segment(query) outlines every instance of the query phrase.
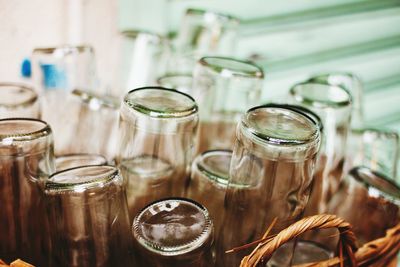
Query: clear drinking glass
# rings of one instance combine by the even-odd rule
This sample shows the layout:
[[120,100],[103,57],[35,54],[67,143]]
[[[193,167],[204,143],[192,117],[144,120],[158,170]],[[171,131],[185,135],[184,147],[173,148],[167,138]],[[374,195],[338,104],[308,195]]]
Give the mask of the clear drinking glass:
[[203,205],[207,208],[214,223],[214,228],[216,233],[219,233],[219,230],[222,224],[223,216],[223,209],[225,194],[229,178],[229,171],[232,154],[232,150],[210,150],[198,155],[194,160],[192,165],[190,182],[187,191],[187,197],[194,200]]
[[[45,122],[34,119],[17,119],[0,119],[0,126],[0,235],[1,239],[0,246],[0,258],[8,262],[20,258],[37,266],[47,266],[46,257],[48,253],[48,242],[47,235],[48,227],[45,214],[45,207],[41,189],[43,182],[49,174],[54,172],[53,138],[51,129]],[[42,169],[38,166],[42,161]]]
[[359,77],[351,73],[339,72],[335,72],[331,73],[321,74],[311,77],[307,82],[314,83],[320,83],[328,85],[337,86],[341,87],[348,91],[352,98],[352,115],[351,123],[353,128],[358,128],[363,124],[364,120],[364,111],[363,96],[364,94],[363,85]]
[[393,180],[378,172],[365,167],[355,167],[349,173],[344,180],[339,191],[335,195],[330,202],[328,212],[332,214],[335,214],[344,219],[353,225],[353,230],[357,238],[361,245],[378,238],[385,236],[386,230],[400,223],[400,187],[393,182]]
[[44,190],[50,227],[51,248],[52,262],[53,266],[79,267],[94,266],[132,266],[133,241],[130,232],[130,226],[127,207],[125,189],[123,179],[116,167],[108,166],[84,166],[54,173],[46,183]]
[[122,31],[119,40],[119,49],[116,58],[114,74],[114,80],[112,86],[112,94],[121,98],[132,89],[143,86],[155,85],[157,77],[165,72],[166,65],[169,48],[169,44],[167,39],[157,34],[144,31],[132,30]]
[[318,158],[314,176],[313,188],[310,200],[307,206],[306,215],[313,215],[325,212],[327,203],[330,198],[338,189],[341,180],[344,174],[344,165],[346,157],[346,152],[347,138],[350,126],[351,110],[351,96],[346,90],[340,87],[323,84],[313,83],[300,83],[290,89],[291,102],[295,104],[308,108],[320,117],[323,126],[321,148]]
[[235,253],[225,254],[224,252],[232,248],[246,244],[262,237],[266,227],[272,223],[273,219],[277,217],[277,221],[270,234],[274,234],[301,218],[309,197],[312,184],[312,175],[320,142],[320,131],[317,123],[303,113],[291,108],[275,104],[256,107],[247,111],[237,128],[235,144],[231,162],[230,173],[224,204],[224,222],[217,240],[217,254],[218,266],[239,266],[241,259],[250,253],[248,249]]
[[125,97],[120,110],[120,140],[119,153],[116,160],[127,183],[128,206],[131,220],[135,217],[136,213],[150,203],[158,199],[168,197],[180,197],[184,195],[186,185],[188,181],[194,150],[194,143],[198,122],[197,106],[193,98],[180,92],[160,87],[145,87],[130,91]]
[[399,136],[397,132],[383,129],[367,128],[357,128],[352,130],[349,136],[349,139],[347,147],[348,154],[346,162],[346,173],[355,166],[364,166],[384,174],[390,177],[397,178],[397,166],[400,148],[399,143]]
[[189,95],[193,95],[192,89],[193,79],[192,74],[167,74],[157,79],[157,83],[162,87],[169,88],[171,88]]
[[213,224],[208,214],[206,208],[195,202],[187,199],[175,198],[171,198],[152,203],[144,209],[135,217],[132,228],[136,250],[135,250],[138,266],[155,267],[186,267],[190,266],[203,267],[213,267],[215,262],[214,253]]
[[243,113],[248,109],[258,104],[264,79],[264,74],[261,68],[250,62],[221,57],[203,57],[198,62],[194,71],[193,90],[192,95],[198,104],[200,120],[198,148],[198,152],[202,152],[213,149],[232,149],[235,138],[235,128]]
[[22,117],[40,119],[40,106],[38,96],[36,92],[30,86],[14,83],[4,83],[0,83],[0,119],[5,118],[15,118],[17,117],[22,118]]

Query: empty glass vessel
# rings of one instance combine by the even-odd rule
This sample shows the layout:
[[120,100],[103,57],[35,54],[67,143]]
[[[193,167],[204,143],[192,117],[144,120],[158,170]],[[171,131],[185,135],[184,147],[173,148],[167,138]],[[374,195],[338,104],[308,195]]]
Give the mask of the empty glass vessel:
[[52,262],[53,266],[77,267],[124,266],[132,266],[133,241],[130,232],[130,226],[127,207],[125,189],[123,179],[117,168],[110,166],[84,166],[54,173],[45,184],[45,195],[50,227],[51,249]]
[[[45,207],[41,189],[43,182],[49,174],[54,172],[53,139],[51,129],[45,122],[34,119],[1,119],[0,124],[0,217],[0,258],[8,262],[20,258],[37,266],[48,266],[46,259],[48,255],[47,223],[45,213]],[[42,169],[38,166],[42,161]]]
[[312,194],[306,210],[306,215],[312,215],[322,213],[326,211],[326,205],[331,196],[336,192],[343,175],[346,151],[347,138],[350,126],[351,110],[351,96],[346,90],[340,87],[323,84],[313,83],[300,83],[290,89],[290,96],[293,103],[307,108],[314,112],[322,120],[323,130],[322,141],[315,171]]
[[224,199],[229,177],[229,171],[232,154],[232,150],[210,150],[198,155],[193,162],[191,171],[191,177],[187,192],[187,197],[194,200],[203,205],[207,208],[214,223],[215,232],[218,233],[222,224],[223,216],[223,211]]
[[213,224],[206,209],[198,203],[187,199],[172,198],[158,201],[148,206],[144,209],[135,217],[132,228],[135,244],[135,250],[138,266],[155,267],[186,267],[190,266],[203,267],[213,267],[215,262],[214,253]]
[[145,87],[130,91],[125,97],[120,110],[120,140],[119,153],[116,160],[128,185],[127,189],[129,212],[132,221],[137,212],[153,201],[167,197],[183,197],[189,177],[194,150],[194,144],[198,121],[197,106],[193,98],[180,92],[160,87]]
[[40,106],[38,96],[36,92],[30,86],[14,83],[0,83],[0,119],[5,118],[31,118],[40,119]]
[[192,85],[193,81],[192,74],[167,74],[157,79],[157,82],[161,87],[170,88],[174,89],[192,96],[193,93],[192,90]]
[[194,71],[192,95],[198,104],[200,120],[198,148],[198,152],[202,152],[213,149],[232,149],[235,138],[235,132],[236,126],[244,112],[248,109],[258,104],[264,79],[264,74],[261,68],[250,62],[221,57],[203,57],[198,62]]
[[397,225],[400,221],[400,187],[394,183],[391,179],[380,173],[365,167],[357,167],[352,169],[344,180],[340,189],[330,202],[328,212],[332,214],[335,214],[344,219],[353,225],[353,230],[357,237],[360,245],[386,235],[386,230]]
[[236,139],[230,169],[230,176],[227,188],[224,204],[225,213],[222,227],[217,240],[217,259],[218,266],[239,266],[241,259],[251,251],[246,249],[237,253],[224,254],[224,252],[232,248],[246,244],[261,238],[267,226],[277,217],[277,221],[270,234],[274,234],[301,218],[309,198],[312,184],[312,174],[320,141],[319,124],[303,113],[284,105],[271,104],[253,108],[247,111],[239,125],[236,134]]
[[105,165],[107,164],[107,160],[104,156],[96,154],[70,154],[68,155],[63,155],[58,157],[57,156],[55,160],[56,170],[57,172],[72,168],[83,166],[94,165]]

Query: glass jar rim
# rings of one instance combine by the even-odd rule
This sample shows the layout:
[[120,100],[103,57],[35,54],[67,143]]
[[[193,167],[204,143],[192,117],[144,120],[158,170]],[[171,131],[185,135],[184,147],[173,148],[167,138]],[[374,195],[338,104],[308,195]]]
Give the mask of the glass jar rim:
[[151,31],[139,29],[126,29],[121,32],[121,35],[128,38],[132,38],[132,39],[136,38],[140,35],[144,35],[150,37],[152,41],[156,42],[157,43],[162,42],[167,40],[165,37],[157,33]]
[[79,97],[80,100],[84,103],[88,104],[89,106],[104,107],[115,109],[119,109],[119,103],[120,103],[118,99],[112,96],[102,96],[90,91],[79,89],[75,89],[70,93],[75,96]]
[[20,123],[33,124],[37,124],[37,126],[41,126],[34,130],[18,133],[14,133],[12,132],[8,133],[4,133],[0,131],[0,142],[4,144],[5,143],[11,143],[15,141],[28,141],[37,139],[43,137],[49,136],[52,132],[50,126],[44,121],[38,119],[28,118],[8,118],[4,119],[0,119],[0,126],[5,123]]
[[175,79],[182,79],[193,80],[193,76],[189,73],[169,73],[167,74],[157,78],[157,83],[163,86],[163,85],[162,81],[166,80]]
[[[81,193],[87,190],[97,188],[101,188],[106,186],[114,181],[116,177],[122,180],[120,176],[119,171],[115,166],[107,165],[86,165],[84,166],[80,166],[67,169],[57,172],[51,175],[45,184],[45,191],[47,194],[69,192],[73,191],[74,192]],[[85,174],[84,171],[90,171],[91,169],[100,171],[101,168],[104,173]],[[79,177],[79,179],[71,179],[71,177]]]
[[[213,229],[213,224],[210,217],[207,209],[202,205],[193,200],[179,197],[175,197],[173,198],[169,198],[158,200],[148,205],[139,212],[134,219],[132,227],[132,231],[135,238],[141,246],[153,252],[163,256],[176,256],[188,253],[202,246],[210,237],[212,233]],[[147,210],[151,209],[156,206],[171,201],[177,201],[191,206],[199,211],[204,217],[204,226],[200,234],[195,238],[187,242],[177,246],[170,246],[157,243],[149,240],[144,237],[139,229],[141,220]]]
[[23,107],[29,106],[36,102],[38,100],[38,96],[34,89],[30,86],[24,84],[9,82],[0,82],[0,93],[4,90],[1,88],[14,88],[19,90],[23,90],[24,92],[28,94],[28,97],[22,101],[14,101],[14,103],[4,103],[0,102],[0,107],[10,108]]
[[[299,102],[311,106],[318,108],[338,108],[350,106],[352,101],[352,98],[349,92],[345,89],[339,86],[332,85],[323,83],[309,82],[304,82],[294,85],[290,90],[290,94]],[[325,91],[321,98],[322,99],[316,99],[305,94],[305,93],[301,91],[305,88],[313,88],[317,88]],[[330,89],[332,93],[335,94],[335,99],[329,99],[333,95],[328,93]]]
[[215,72],[228,77],[238,77],[260,79],[264,79],[264,73],[262,68],[250,61],[242,60],[228,57],[214,56],[206,56],[201,58],[198,62],[203,66],[208,68]]
[[380,172],[371,169],[364,166],[359,166],[350,170],[349,173],[352,177],[364,185],[372,196],[378,197],[382,197],[396,204],[396,205],[400,205],[400,186],[398,185],[391,179],[384,174]]
[[210,180],[224,187],[228,185],[229,177],[229,167],[228,169],[228,173],[223,174],[223,173],[214,170],[210,168],[203,163],[206,158],[220,156],[228,157],[232,157],[232,150],[224,149],[217,149],[215,150],[209,150],[205,151],[198,156],[197,156],[193,162],[199,171],[203,174]]
[[238,24],[240,23],[240,19],[232,15],[226,13],[218,12],[210,10],[203,9],[199,8],[188,8],[186,11],[186,15],[196,15],[203,16],[207,14],[211,14],[213,15],[220,20],[225,20],[234,23]]
[[[246,133],[256,140],[262,143],[267,143],[271,145],[298,146],[302,146],[315,143],[320,139],[320,129],[317,123],[310,116],[299,110],[289,106],[285,104],[265,104],[265,105],[254,107],[248,110],[243,116],[240,125],[241,129]],[[278,135],[284,135],[284,133],[276,134],[270,132],[272,131],[265,132],[265,129],[256,129],[251,121],[250,122],[247,118],[248,115],[259,110],[267,110],[265,109],[276,110],[280,110],[279,112],[284,115],[284,111],[291,113],[299,119],[302,118],[306,121],[302,123],[307,125],[310,129],[302,138],[296,138],[296,136],[291,136],[287,137]]]
[[[138,112],[146,115],[150,117],[159,119],[180,118],[185,118],[197,114],[198,110],[198,107],[194,99],[189,95],[179,91],[172,89],[162,87],[154,86],[150,86],[148,87],[143,87],[134,89],[128,92],[124,98],[123,103],[129,110],[132,109]],[[151,90],[157,91],[176,96],[170,98],[177,100],[177,97],[180,97],[182,101],[185,101],[187,106],[183,109],[161,110],[158,108],[146,106],[145,104],[137,103],[134,99],[130,99],[136,94],[144,91],[148,91]]]
[[99,154],[85,153],[73,153],[69,154],[64,154],[57,156],[56,155],[55,161],[56,169],[59,169],[56,167],[60,164],[62,164],[66,161],[83,160],[88,161],[92,160],[93,162],[97,160],[97,163],[84,164],[84,166],[95,165],[105,165],[107,164],[107,160],[104,156]]
[[66,44],[66,45],[57,46],[53,47],[42,47],[36,48],[33,50],[33,54],[39,53],[46,54],[52,54],[57,51],[62,51],[63,54],[67,54],[75,52],[83,53],[86,52],[94,53],[94,50],[92,46],[88,45],[76,45],[78,46],[70,45]]

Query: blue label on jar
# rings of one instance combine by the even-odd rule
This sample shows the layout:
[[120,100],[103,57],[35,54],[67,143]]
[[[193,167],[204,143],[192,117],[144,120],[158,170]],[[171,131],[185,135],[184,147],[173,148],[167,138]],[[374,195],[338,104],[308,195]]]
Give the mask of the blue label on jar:
[[52,64],[41,64],[40,66],[43,72],[43,84],[46,90],[62,89],[66,89],[67,85],[67,79],[65,71],[61,68],[56,65]]

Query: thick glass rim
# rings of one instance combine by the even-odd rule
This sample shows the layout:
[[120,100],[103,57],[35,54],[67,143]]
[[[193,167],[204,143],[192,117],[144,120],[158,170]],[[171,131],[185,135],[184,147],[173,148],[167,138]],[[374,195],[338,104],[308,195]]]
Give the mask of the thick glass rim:
[[86,90],[78,89],[74,89],[71,93],[76,96],[79,97],[82,102],[88,104],[90,107],[92,103],[94,107],[95,106],[98,106],[110,108],[114,109],[118,109],[119,107],[119,100],[116,98],[112,96],[103,96]]
[[311,76],[307,81],[309,82],[318,83],[322,83],[332,85],[336,85],[336,84],[329,82],[329,78],[335,76],[340,76],[348,78],[352,80],[353,81],[361,82],[361,80],[358,76],[353,73],[344,71],[334,71],[332,72],[327,72],[317,73]]
[[224,155],[222,156],[228,156],[232,157],[233,151],[228,149],[215,149],[213,150],[209,150],[205,151],[196,157],[193,162],[198,170],[203,174],[210,180],[217,183],[218,184],[223,186],[227,186],[229,181],[229,173],[228,171],[227,176],[224,176],[205,167],[201,164],[206,158],[211,157]]
[[204,9],[196,8],[188,8],[186,11],[186,15],[196,15],[203,16],[207,14],[211,14],[221,20],[225,20],[231,22],[239,24],[240,23],[240,19],[232,15],[225,13],[208,10]]
[[38,96],[33,87],[23,84],[19,83],[7,82],[0,82],[0,94],[1,92],[3,87],[21,89],[27,92],[32,95],[29,98],[24,101],[20,102],[15,101],[15,103],[11,104],[0,103],[0,107],[11,108],[24,107],[29,106],[36,102],[38,100]]
[[[303,82],[296,84],[290,88],[290,94],[294,97],[297,102],[305,104],[311,106],[319,108],[330,107],[334,108],[338,108],[350,106],[352,102],[352,98],[350,94],[347,90],[342,87],[323,83],[309,82]],[[343,99],[334,100],[326,99],[314,99],[303,94],[302,94],[301,90],[306,86],[319,87],[327,92],[327,90],[334,90],[340,93],[340,97]]]
[[[230,77],[230,76],[247,78],[262,79],[264,78],[264,73],[262,68],[254,63],[250,61],[242,60],[228,57],[212,56],[206,56],[201,58],[198,62],[203,66],[208,68],[217,73],[222,74],[225,76]],[[241,66],[247,69],[245,70],[239,70],[230,68],[225,66],[228,63],[233,63]],[[217,61],[223,64],[217,64],[211,61]]]
[[388,129],[384,129],[369,127],[359,127],[357,128],[352,128],[351,131],[356,134],[362,135],[366,134],[370,134],[375,136],[377,137],[384,136],[388,138],[399,140],[399,135],[396,131]]
[[188,79],[193,80],[193,75],[189,73],[168,73],[168,74],[161,76],[157,78],[157,84],[161,85],[162,87],[164,79],[165,80],[174,79]]
[[[67,192],[71,191],[81,193],[89,189],[97,188],[101,188],[106,186],[115,180],[116,177],[118,177],[122,180],[120,176],[118,168],[114,166],[108,165],[85,165],[71,168],[60,171],[50,175],[49,179],[45,183],[45,187],[44,189],[47,194]],[[104,173],[100,174],[92,175],[94,177],[92,179],[88,180],[72,182],[58,182],[54,179],[58,176],[64,176],[71,172],[70,176],[86,177],[87,179],[90,175],[79,174],[80,170],[81,171],[92,169],[98,169],[100,168],[104,169]]]
[[157,41],[157,42],[164,41],[167,39],[163,36],[154,32],[148,31],[149,30],[133,29],[127,29],[122,31],[121,30],[121,35],[128,38],[135,38],[139,36],[140,35],[145,35],[150,37]]
[[[174,118],[180,118],[189,117],[198,113],[198,107],[193,97],[189,95],[174,89],[156,86],[149,86],[147,87],[143,87],[134,89],[128,92],[125,96],[123,102],[128,109],[132,109],[136,111],[149,116],[153,118],[163,119]],[[157,90],[171,94],[177,94],[177,96],[181,96],[188,99],[192,105],[182,110],[171,111],[171,112],[154,109],[145,106],[134,102],[134,100],[130,99],[134,94],[146,90]]]
[[37,139],[51,135],[52,131],[49,125],[44,121],[38,119],[28,118],[8,118],[4,119],[0,119],[0,127],[2,123],[12,122],[19,123],[17,122],[29,123],[35,123],[43,126],[37,130],[33,131],[28,131],[25,133],[21,133],[17,134],[13,133],[5,134],[0,134],[0,142],[4,144],[5,143],[11,143],[15,141],[29,141]]
[[[240,127],[244,132],[249,134],[259,140],[263,143],[265,142],[272,145],[298,146],[302,146],[313,143],[317,142],[320,138],[320,130],[319,126],[316,121],[311,118],[310,116],[296,108],[289,106],[286,104],[264,104],[266,105],[257,106],[250,109],[244,114],[240,123]],[[314,126],[313,131],[305,138],[299,139],[293,138],[284,139],[286,138],[280,138],[263,133],[258,131],[250,126],[247,120],[247,115],[259,109],[276,109],[285,110],[296,114],[306,119],[310,124],[310,126]]]
[[80,45],[76,46],[72,45],[60,45],[62,46],[48,47],[42,47],[36,48],[33,50],[33,54],[38,53],[48,54],[52,54],[56,51],[62,51],[64,55],[65,54],[71,53],[76,51],[80,53],[86,52],[88,51],[92,53],[94,52],[94,48],[92,46],[88,45]]
[[371,195],[375,197],[382,197],[387,200],[396,204],[396,205],[400,205],[400,186],[398,185],[391,179],[384,174],[380,172],[372,170],[364,166],[359,166],[350,170],[349,173],[352,177],[365,186]]
[[[158,200],[148,205],[141,210],[135,217],[133,221],[132,228],[133,235],[140,245],[149,250],[157,254],[164,256],[176,256],[188,253],[200,247],[205,243],[212,233],[213,229],[213,224],[208,211],[204,206],[197,202],[193,200],[185,198],[177,197],[167,198]],[[205,220],[204,228],[198,237],[188,242],[178,246],[169,246],[161,245],[157,243],[147,240],[141,233],[139,229],[141,219],[145,212],[155,206],[168,201],[176,201],[183,202],[192,206],[199,210],[203,215]]]
[[68,153],[70,154],[65,154],[59,155],[55,157],[55,162],[56,166],[61,163],[64,161],[62,160],[81,160],[79,159],[88,160],[93,160],[91,159],[97,160],[102,163],[96,164],[85,164],[85,166],[87,166],[94,165],[92,166],[101,165],[105,165],[107,164],[107,160],[103,155],[91,153]]

